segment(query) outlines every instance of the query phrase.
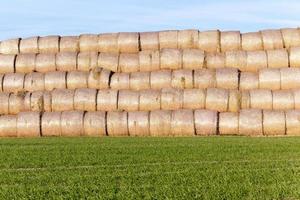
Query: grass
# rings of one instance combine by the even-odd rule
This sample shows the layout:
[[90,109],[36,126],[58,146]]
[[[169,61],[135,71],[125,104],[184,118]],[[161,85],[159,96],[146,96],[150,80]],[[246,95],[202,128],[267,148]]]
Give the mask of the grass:
[[28,139],[0,139],[0,199],[117,199],[267,199],[300,199],[300,138],[260,138],[238,137],[205,137],[183,138],[50,138]]

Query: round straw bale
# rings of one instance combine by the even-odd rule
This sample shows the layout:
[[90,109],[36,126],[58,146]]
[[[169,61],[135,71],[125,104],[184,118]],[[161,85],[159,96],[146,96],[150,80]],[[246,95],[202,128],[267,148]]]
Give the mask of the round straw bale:
[[113,53],[100,53],[98,59],[98,66],[105,69],[110,70],[114,72],[118,72],[119,70],[119,54]]
[[66,89],[54,89],[52,93],[52,111],[66,111],[73,110],[74,108],[74,90]]
[[60,52],[79,52],[79,37],[77,36],[62,36],[60,39]]
[[150,72],[134,72],[130,74],[130,88],[131,90],[135,90],[150,89]]
[[60,36],[46,36],[44,37],[40,37],[38,41],[39,54],[40,53],[55,53],[59,52],[59,44]]
[[167,88],[171,87],[172,77],[172,71],[170,70],[162,70],[158,71],[155,71],[151,72],[150,77],[151,90],[152,89],[156,89]]
[[216,69],[216,86],[220,88],[231,89],[238,89],[239,81],[239,73],[237,69],[233,68],[219,68],[221,69]]
[[259,88],[262,89],[268,89],[275,90],[280,89],[281,80],[281,76],[280,71],[279,69],[266,68],[264,69],[259,70]]
[[195,135],[194,116],[193,110],[179,109],[181,110],[176,110],[172,111],[171,122],[171,134],[174,136],[193,136]]
[[197,48],[198,46],[199,35],[199,31],[195,29],[190,29],[188,30],[179,30],[178,33],[178,48],[181,49],[188,49]]
[[285,112],[286,116],[286,134],[288,135],[299,136],[300,134],[300,110],[289,110]]
[[178,31],[176,30],[169,30],[165,31],[160,31],[159,34],[159,43],[160,49],[167,48],[177,48],[178,46]]
[[139,33],[133,32],[120,32],[118,38],[118,49],[120,53],[135,53],[139,52]]
[[241,110],[239,116],[239,134],[242,135],[262,135],[263,133],[263,127],[262,110],[258,109],[243,109],[245,110]]
[[274,111],[267,110],[263,111],[263,129],[264,135],[285,135],[286,126],[285,125],[285,115],[284,111]]
[[105,33],[103,34],[99,34],[98,37],[98,48],[99,52],[116,53],[118,52],[118,37],[119,33]]
[[44,91],[43,94],[43,102],[44,106],[43,110],[47,112],[53,111],[52,110],[52,97],[51,92],[47,91]]
[[67,73],[66,72],[54,71],[55,72],[50,72],[46,73],[44,79],[45,77],[45,90],[50,91],[54,89],[65,89],[67,85],[66,80]]
[[288,48],[296,46],[300,46],[300,33],[298,29],[299,28],[283,28],[282,30],[281,28],[282,39],[283,37],[284,47],[287,48]]
[[25,75],[24,86],[24,90],[27,91],[41,91],[45,89],[45,78],[43,73],[36,72],[32,72]]
[[239,134],[238,129],[239,131],[239,113],[229,112],[219,113],[219,131],[220,135],[237,135]]
[[248,91],[242,91],[241,94],[241,107],[239,108],[243,109],[247,109],[250,108],[251,105],[249,104],[251,104],[250,99],[250,92]]
[[294,109],[295,107],[295,102],[293,92],[292,90],[276,90],[278,91],[273,91],[273,109],[276,110],[283,110]]
[[161,105],[161,94],[160,90],[142,90],[140,91],[139,104],[139,110],[141,111],[156,110],[160,109]]
[[97,97],[97,111],[116,111],[118,107],[117,108],[118,100],[118,90],[110,90],[104,89],[106,90],[98,90]]
[[206,67],[210,69],[211,68],[221,68],[225,67],[225,54],[223,53],[207,53],[205,57],[205,63]]
[[127,136],[129,135],[128,128],[128,116],[127,112],[108,112],[107,115],[107,130],[108,136]]
[[17,136],[20,137],[39,137],[41,134],[40,126],[41,124],[41,120],[40,113],[38,112],[20,112],[17,117]]
[[61,136],[61,112],[46,112],[42,114],[41,125],[42,136]]
[[33,111],[38,111],[43,112],[44,110],[44,97],[43,99],[44,92],[42,91],[35,91],[37,92],[32,92],[30,99],[30,110]]
[[142,51],[147,50],[159,50],[159,36],[158,32],[141,32],[140,35],[140,41],[141,49]]
[[119,68],[121,72],[135,72],[139,71],[139,55],[137,54],[121,53],[119,59]]
[[149,136],[150,134],[150,121],[149,112],[145,111],[137,111],[135,112],[129,112],[128,115],[128,123],[129,135],[132,136]]
[[137,91],[125,90],[121,90],[119,91],[118,100],[118,110],[123,111],[137,111],[139,108],[139,92]]
[[185,89],[183,95],[183,108],[186,109],[201,109],[205,108],[205,99],[206,93],[204,89]]
[[280,69],[281,85],[281,89],[292,89],[299,88],[300,86],[300,69],[296,68],[282,68]]
[[183,70],[173,70],[172,73],[172,80],[171,84],[173,88],[182,88],[180,89],[189,88],[193,88],[193,70],[185,69],[181,69]]
[[241,48],[241,38],[240,31],[223,31],[225,32],[221,32],[220,37],[220,41],[221,51],[224,52],[229,51],[233,51],[240,50]]
[[80,52],[77,56],[77,70],[84,71],[89,71],[95,69],[97,66],[98,68],[98,52]]
[[24,98],[23,106],[21,110],[21,111],[25,112],[23,111],[31,111],[31,92],[26,92]]
[[2,41],[1,40],[0,47],[0,53],[3,54],[18,54],[19,52],[19,48],[20,38],[15,38],[17,39],[10,39]]
[[171,135],[171,123],[172,111],[166,110],[156,110],[150,112],[150,135],[153,136],[167,136]]
[[201,88],[205,89],[208,88],[212,87],[211,88],[216,86],[216,74],[215,70],[211,69],[202,69],[200,70],[195,70],[194,73],[194,88]]
[[280,30],[262,30],[261,32],[263,44],[264,49],[266,50],[279,49],[284,48],[283,40],[282,35]]
[[17,114],[22,111],[22,109],[24,101],[24,93],[21,93],[17,94],[11,93],[9,97],[9,114]]
[[106,134],[106,114],[105,112],[97,111],[95,112],[86,112],[84,116],[84,135],[87,136],[105,136]]
[[289,61],[288,54],[287,50],[283,49],[277,49],[275,50],[267,50],[267,56],[268,64],[268,68],[276,68],[289,67]]
[[225,112],[228,110],[229,92],[228,90],[219,88],[209,88],[207,89],[206,98],[205,109],[213,110],[221,112]]
[[17,116],[15,115],[1,115],[0,118],[0,137],[16,137],[17,135]]
[[101,89],[105,89],[109,88],[110,77],[111,71],[103,69],[98,68],[94,68],[96,69],[90,71],[89,73],[88,80],[88,88]]
[[98,50],[98,35],[96,34],[83,34],[79,36],[79,44],[80,52],[90,52],[94,51],[97,52]]
[[263,46],[262,37],[260,32],[247,32],[249,33],[245,33],[241,34],[242,46],[242,50],[246,51],[263,50]]
[[183,106],[183,90],[179,89],[171,88],[163,88],[161,91],[161,109],[166,110],[172,110],[181,109]]
[[211,52],[211,53],[215,52],[219,52],[220,50],[220,31],[218,30],[208,30],[210,31],[205,31],[199,32],[199,39],[198,48],[207,52]]
[[37,54],[36,59],[36,64],[35,69],[37,72],[41,72],[43,73],[51,71],[55,71],[56,69],[56,54],[51,53],[45,54],[47,53],[43,53],[41,54]]
[[114,73],[111,77],[110,84],[110,88],[113,89],[129,89],[130,87],[130,74],[128,73]]
[[267,68],[268,64],[267,60],[267,56],[266,51],[248,51],[247,54],[247,59],[246,66],[244,70],[245,71],[252,72],[256,72],[261,69],[263,68]]
[[13,73],[15,70],[15,63],[16,55],[8,55],[0,54],[0,72],[1,74],[8,73]]
[[36,54],[18,54],[16,58],[15,68],[16,72],[25,73],[29,73],[34,71],[35,69]]
[[183,69],[199,69],[203,68],[204,64],[204,60],[205,56],[204,57],[204,52],[203,50],[195,49],[184,49],[182,52],[182,61]]
[[250,97],[250,108],[265,109],[272,109],[272,104],[273,100],[272,95],[272,91],[267,89],[254,89],[249,91]]
[[88,84],[88,78],[89,72],[75,71],[71,71],[67,73],[67,88],[69,89],[86,88],[87,88]]
[[144,72],[142,71],[147,71],[151,72],[152,71],[159,70],[160,68],[160,51],[153,51],[147,50],[149,51],[140,51],[139,54],[139,71]]
[[82,136],[83,134],[84,129],[83,124],[84,112],[82,111],[65,111],[61,113],[61,135],[64,136]]
[[96,109],[96,104],[97,90],[95,89],[86,88],[82,88],[80,89],[76,89],[74,95],[74,108],[75,110],[90,111],[95,111]]
[[3,79],[3,85],[2,85],[4,93],[5,92],[13,92],[15,93],[23,91],[24,85],[24,78],[25,74],[21,73],[6,73]]
[[217,133],[218,114],[218,112],[210,110],[200,109],[194,111],[194,121],[195,125],[196,135],[216,135]]
[[289,61],[290,67],[300,67],[300,47],[291,47],[289,50]]
[[178,49],[162,49],[161,51],[160,64],[160,68],[163,69],[181,69],[182,67],[182,51]]
[[258,89],[259,85],[259,77],[257,73],[251,72],[241,72],[240,75],[240,82],[239,89],[242,90]]
[[77,52],[61,52],[56,54],[56,67],[58,71],[69,71],[76,70],[77,68]]
[[229,51],[225,53],[226,63],[225,61],[225,66],[228,67],[238,68],[241,71],[247,71],[246,64],[247,66],[247,52],[245,51]]
[[24,38],[20,40],[20,44],[19,49],[21,54],[24,53],[38,53],[38,41],[39,37],[31,37],[27,38]]
[[10,93],[5,92],[1,92],[0,95],[0,115],[7,114],[9,114],[9,101]]
[[230,90],[229,92],[228,109],[229,112],[238,112],[240,110],[241,104],[241,92],[238,90]]

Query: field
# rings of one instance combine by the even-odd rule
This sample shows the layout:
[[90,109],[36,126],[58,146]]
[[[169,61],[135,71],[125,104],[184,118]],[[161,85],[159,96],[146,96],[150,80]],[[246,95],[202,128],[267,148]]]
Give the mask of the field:
[[183,138],[50,138],[28,139],[0,139],[0,199],[17,199],[21,198],[38,199],[76,199],[80,198],[95,199],[181,199],[294,199],[300,199],[300,138],[259,138],[237,137],[205,137]]

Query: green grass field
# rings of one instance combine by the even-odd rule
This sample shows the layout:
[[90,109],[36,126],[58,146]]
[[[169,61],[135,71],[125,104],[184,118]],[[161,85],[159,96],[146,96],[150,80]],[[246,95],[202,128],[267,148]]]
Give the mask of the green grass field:
[[300,199],[300,138],[259,138],[237,137],[204,137],[182,138],[50,138],[28,139],[0,139],[0,199],[77,199],[81,198],[92,199],[201,199]]

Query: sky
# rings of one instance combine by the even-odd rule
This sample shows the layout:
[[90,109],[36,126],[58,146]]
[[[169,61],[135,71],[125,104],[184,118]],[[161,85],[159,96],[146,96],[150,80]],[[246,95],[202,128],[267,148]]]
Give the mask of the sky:
[[294,0],[267,0],[263,1],[255,0],[250,1],[234,0],[187,0],[183,1],[175,0],[90,0],[11,0],[7,1],[3,0],[0,5],[0,40],[19,37],[26,37],[38,35],[42,36],[49,35],[76,35],[87,33],[149,31],[175,29],[193,29],[206,30],[210,29],[231,30],[239,30],[243,32],[257,31],[263,29],[291,27],[298,27],[300,24],[300,1]]

